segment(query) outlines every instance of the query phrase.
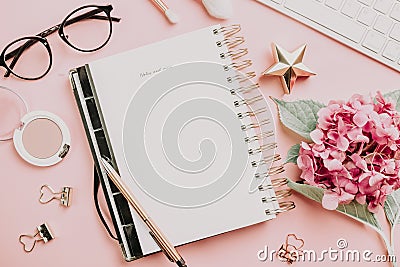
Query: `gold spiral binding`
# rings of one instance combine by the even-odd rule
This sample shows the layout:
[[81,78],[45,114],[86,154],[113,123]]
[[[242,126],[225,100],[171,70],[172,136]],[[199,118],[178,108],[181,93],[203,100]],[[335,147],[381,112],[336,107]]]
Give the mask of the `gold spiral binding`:
[[213,33],[217,35],[222,33],[226,39],[230,37],[241,31],[241,26],[238,24],[232,24],[234,25],[223,26],[218,29],[214,29],[213,32]]
[[237,115],[239,119],[242,119],[248,117],[253,117],[261,113],[268,111],[267,107],[263,107],[253,111],[249,111],[241,113],[238,113]]
[[252,65],[252,61],[250,60],[244,60],[240,62],[234,62],[228,65],[226,65],[224,66],[224,70],[227,71],[231,69],[236,69],[234,70],[239,71],[245,68],[247,68],[251,66]]
[[269,197],[264,197],[262,198],[262,202],[266,203],[280,200],[287,197],[291,196],[291,190],[289,189],[283,189],[281,190],[275,191],[275,196]]
[[275,143],[271,143],[263,144],[259,147],[255,149],[250,148],[249,150],[248,148],[248,152],[250,155],[254,155],[260,153],[264,151],[272,150],[277,148],[277,143],[273,142]]
[[272,130],[264,132],[263,132],[257,135],[256,135],[249,137],[245,137],[244,139],[246,143],[251,143],[249,142],[257,141],[261,140],[265,138],[272,137],[274,135],[274,131]]
[[244,131],[246,131],[250,129],[260,128],[260,127],[265,125],[271,123],[271,121],[268,117],[268,119],[263,120],[257,123],[251,123],[247,125],[241,125],[241,129]]
[[244,56],[248,53],[248,49],[247,48],[245,49],[231,50],[227,52],[224,53],[220,53],[220,57],[223,59],[225,59],[227,57],[231,57],[232,60],[236,60]]
[[295,208],[296,207],[294,202],[292,201],[285,201],[283,202],[279,202],[279,204],[280,208],[270,210],[272,209],[265,210],[266,215],[274,215],[285,212],[289,211]]
[[271,176],[274,175],[276,175],[284,172],[285,170],[283,166],[284,165],[277,165],[279,166],[274,166],[270,167],[268,171],[260,173],[257,173],[253,176],[257,179],[258,179]]
[[251,98],[238,101],[234,101],[235,108],[236,107],[238,107],[242,105],[250,105],[259,101],[264,100],[264,97],[261,95],[259,95]]
[[272,179],[271,182],[272,186],[277,187],[283,186],[288,184],[288,180],[285,178],[274,178],[276,179]]
[[246,86],[242,86],[236,89],[231,89],[230,91],[232,95],[235,95],[237,93],[241,93],[245,94],[249,93],[253,90],[255,89],[259,89],[260,87],[261,86],[257,83],[255,84],[251,84]]
[[[274,135],[274,130],[263,130],[263,126],[269,124],[273,121],[268,118],[258,121],[258,115],[268,111],[268,107],[257,107],[255,110],[251,109],[247,111],[236,114],[240,120],[247,118],[251,119],[252,123],[240,125],[243,131],[255,129],[257,133],[251,135],[244,138],[245,143],[249,144],[253,142],[261,141],[259,147],[248,149],[249,155],[255,155],[269,150],[273,151],[270,155],[265,155],[260,159],[256,161],[251,161],[251,165],[254,169],[261,165],[271,164],[267,171],[254,173],[254,178],[259,179],[280,174],[284,172],[284,165],[275,165],[273,164],[281,160],[281,156],[273,152],[278,147],[276,142],[265,143],[261,142]],[[222,59],[231,58],[232,62],[222,67],[226,71],[232,69],[240,71],[249,67],[252,65],[252,61],[246,59],[237,61],[248,54],[248,49],[238,47],[245,42],[244,37],[236,36],[241,30],[240,25],[236,24],[235,25],[225,26],[213,30],[214,35],[223,35],[223,40],[215,42],[217,46],[226,48],[226,52],[219,53]],[[258,83],[248,82],[256,76],[256,72],[247,72],[228,77],[226,82],[238,84],[239,87],[230,89],[232,95],[240,94],[244,98],[233,102],[235,107],[250,106],[264,99],[262,94],[245,98],[243,95],[249,94],[261,87]],[[278,208],[264,210],[267,215],[274,215],[294,209],[296,205],[291,201],[279,201],[291,195],[291,189],[280,189],[275,191],[275,195],[261,198],[262,202],[266,203],[273,202],[278,202]],[[263,191],[274,190],[281,187],[286,186],[288,182],[286,178],[271,178],[271,183],[258,185],[258,190]]]
[[248,72],[243,75],[239,74],[238,74],[232,77],[228,77],[227,80],[230,84],[231,83],[234,81],[238,81],[240,83],[250,80],[255,77],[256,77],[256,73],[254,72]]
[[252,161],[251,163],[252,167],[257,167],[264,164],[271,164],[280,160],[281,160],[281,155],[279,154],[274,154],[265,157],[259,161]]
[[217,41],[216,43],[218,47],[226,46],[228,49],[229,50],[230,50],[244,43],[244,41],[245,41],[243,37],[228,37],[230,38],[226,38],[221,41]]
[[258,189],[259,191],[263,191],[270,190],[275,188],[284,186],[288,184],[288,182],[286,178],[274,178],[276,179],[271,179],[271,184],[266,185],[266,184],[259,185]]

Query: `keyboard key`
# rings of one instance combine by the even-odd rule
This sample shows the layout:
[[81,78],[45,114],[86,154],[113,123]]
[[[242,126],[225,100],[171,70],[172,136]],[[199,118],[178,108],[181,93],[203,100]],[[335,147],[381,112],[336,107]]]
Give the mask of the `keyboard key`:
[[350,18],[354,18],[358,13],[361,7],[361,5],[355,0],[347,0],[344,5],[342,9],[342,13],[350,17]]
[[376,0],[374,7],[374,9],[375,9],[380,12],[386,14],[389,12],[391,7],[394,2],[393,0]]
[[359,21],[364,24],[368,26],[371,26],[374,21],[377,14],[376,12],[369,8],[365,7],[363,7],[358,17],[358,21]]
[[374,29],[375,29],[380,32],[384,34],[386,34],[389,30],[392,24],[392,20],[385,16],[379,15],[374,25]]
[[395,42],[396,41],[389,41],[387,45],[384,50],[382,55],[390,60],[395,61],[400,57],[400,44]]
[[338,10],[340,7],[343,1],[344,0],[326,0],[325,4],[330,7],[336,10]]
[[395,24],[389,36],[397,40],[398,41],[400,41],[400,24],[398,23],[396,24]]
[[385,43],[386,39],[384,35],[381,34],[376,31],[372,31],[372,30],[368,32],[364,41],[362,44],[365,47],[369,49],[374,52],[379,53]]
[[373,2],[373,0],[358,0],[359,2],[364,4],[368,6],[371,6]]
[[320,4],[316,2],[312,1],[286,0],[285,7],[329,29],[330,29],[346,38],[355,42],[360,42],[365,32],[365,28],[356,22],[331,9],[327,8]]
[[396,3],[394,6],[390,15],[391,17],[398,21],[400,21],[400,3]]
[[[272,1],[281,1],[279,0],[256,0],[279,11],[340,42],[394,69],[400,73],[400,55],[398,55],[398,51],[400,44],[400,0],[357,0],[347,3],[347,0],[282,0],[282,4],[276,4]],[[353,11],[349,3],[353,5],[356,1],[360,5],[358,12]],[[353,19],[354,13],[358,13]],[[391,22],[386,19],[384,17],[388,18]]]

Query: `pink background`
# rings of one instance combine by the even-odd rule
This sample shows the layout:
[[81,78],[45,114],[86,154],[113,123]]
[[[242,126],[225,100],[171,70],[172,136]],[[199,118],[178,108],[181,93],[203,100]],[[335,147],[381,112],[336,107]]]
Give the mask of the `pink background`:
[[[270,43],[275,42],[288,50],[293,50],[305,43],[309,45],[303,62],[319,75],[306,79],[298,80],[292,94],[283,99],[301,99],[312,98],[326,103],[330,98],[344,99],[355,93],[367,94],[379,90],[386,92],[399,88],[399,73],[340,44],[301,24],[251,0],[234,0],[235,15],[231,20],[221,21],[210,18],[198,0],[168,0],[169,6],[180,15],[181,21],[176,25],[170,25],[156,8],[148,0],[114,1],[113,15],[122,17],[120,24],[114,24],[114,32],[110,43],[99,52],[83,54],[73,50],[62,42],[57,35],[49,37],[54,56],[54,63],[51,72],[43,79],[33,82],[19,80],[14,77],[1,78],[1,84],[15,89],[27,100],[30,110],[47,110],[60,116],[69,126],[72,137],[72,149],[64,161],[54,167],[42,168],[31,166],[19,158],[11,142],[0,143],[0,163],[2,186],[0,197],[0,223],[1,235],[0,266],[96,266],[174,266],[160,253],[129,263],[124,263],[119,246],[109,238],[96,213],[92,199],[92,159],[76,105],[68,80],[68,70],[89,61],[147,44],[209,25],[220,23],[240,23],[249,49],[249,56],[254,62],[253,68],[258,74],[273,63]],[[256,253],[267,245],[270,249],[278,249],[288,233],[294,233],[305,240],[305,249],[321,250],[336,247],[336,241],[340,238],[346,238],[350,249],[370,250],[377,254],[385,254],[384,244],[374,231],[336,212],[328,212],[315,203],[295,194],[292,198],[296,203],[297,209],[289,213],[280,215],[278,219],[180,247],[180,251],[190,266],[286,266],[280,262],[259,262]],[[11,41],[22,36],[32,35],[60,22],[72,10],[88,2],[78,0],[62,1],[41,1],[7,1],[2,7],[0,22],[2,29],[1,48]],[[41,242],[31,254],[24,253],[17,237],[22,233],[32,233],[41,222],[48,222],[57,238],[44,246]],[[38,201],[40,185],[47,183],[57,190],[66,185],[74,187],[72,206],[68,208],[61,207],[56,203],[41,205]],[[296,143],[301,139],[277,123],[279,152],[284,156],[290,146]],[[260,80],[264,95],[282,98],[283,91],[278,78],[256,78]],[[387,263],[325,263],[296,263],[296,267],[323,264],[329,266],[391,266]],[[286,173],[291,179],[297,179],[299,174],[295,166],[288,166]],[[396,246],[400,247],[399,239]],[[396,237],[400,237],[397,230]]]

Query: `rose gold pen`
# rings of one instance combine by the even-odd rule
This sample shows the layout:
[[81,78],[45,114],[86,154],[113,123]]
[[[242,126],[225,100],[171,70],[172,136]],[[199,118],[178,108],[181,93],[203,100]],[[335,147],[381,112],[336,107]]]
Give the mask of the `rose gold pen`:
[[171,262],[175,262],[179,267],[187,267],[184,260],[175,248],[167,239],[162,233],[161,231],[147,214],[124,183],[119,175],[113,167],[103,158],[101,158],[101,163],[110,179],[112,180],[115,185],[126,199],[132,206],[139,216],[147,226],[150,230],[150,234],[160,248]]

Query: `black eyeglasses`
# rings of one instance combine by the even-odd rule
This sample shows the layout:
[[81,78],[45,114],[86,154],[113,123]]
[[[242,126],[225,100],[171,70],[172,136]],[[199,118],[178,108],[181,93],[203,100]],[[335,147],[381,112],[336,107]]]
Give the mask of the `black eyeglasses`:
[[[36,80],[41,78],[49,72],[52,64],[52,54],[51,49],[46,37],[57,31],[61,39],[70,46],[75,49],[82,52],[91,52],[99,50],[107,44],[111,37],[112,31],[112,22],[119,22],[120,18],[111,17],[110,14],[113,8],[111,5],[102,6],[92,5],[85,5],[71,12],[61,23],[50,28],[34,36],[22,37],[12,42],[6,46],[0,55],[0,65],[7,70],[4,77],[8,77],[12,74],[19,78],[27,80]],[[80,22],[78,27],[77,22]]]

